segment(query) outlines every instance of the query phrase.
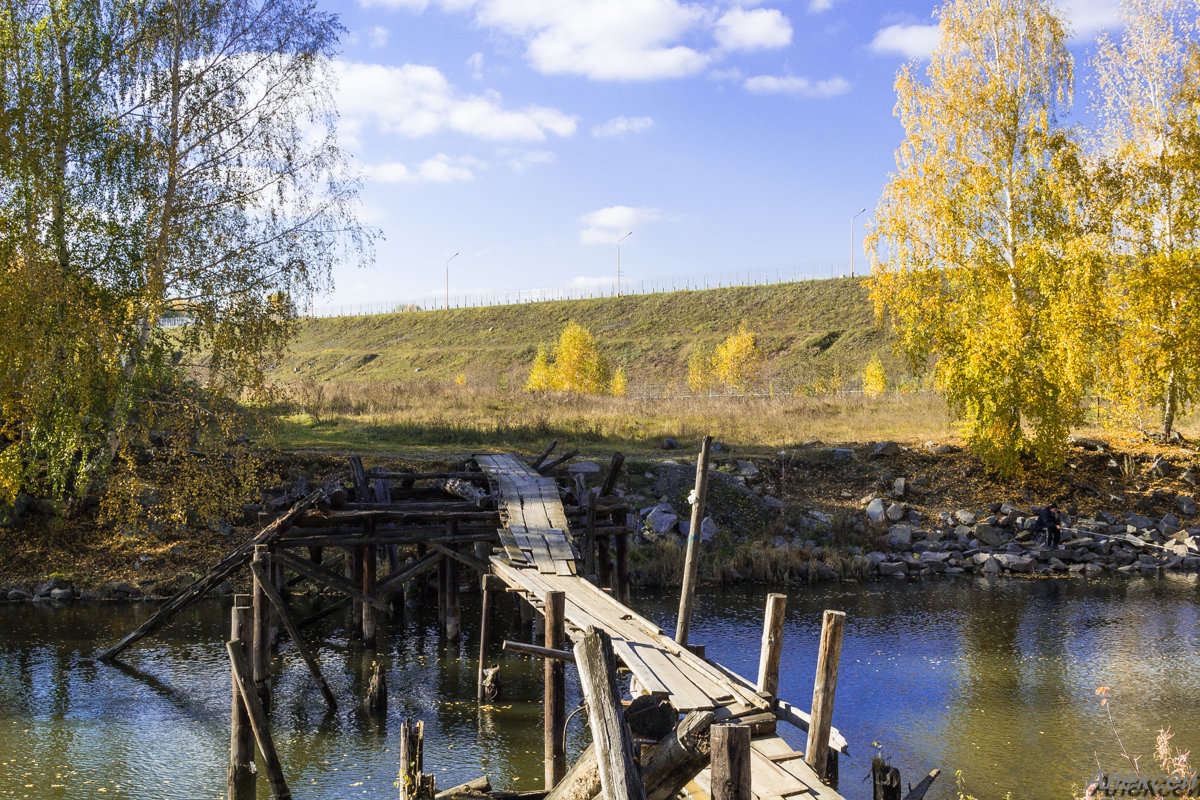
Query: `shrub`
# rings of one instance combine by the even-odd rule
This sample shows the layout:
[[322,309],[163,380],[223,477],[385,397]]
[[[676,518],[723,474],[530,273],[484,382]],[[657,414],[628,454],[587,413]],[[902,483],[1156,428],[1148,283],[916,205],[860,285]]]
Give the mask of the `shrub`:
[[761,353],[757,347],[754,333],[742,323],[737,332],[730,336],[716,348],[712,361],[712,370],[714,379],[728,389],[743,394],[748,392],[752,384],[757,380],[762,358]]
[[864,395],[871,397],[877,397],[885,391],[887,383],[886,373],[878,354],[875,354],[865,367],[862,374],[862,386]]
[[600,352],[593,336],[579,324],[571,321],[564,328],[551,356],[544,346],[540,346],[525,388],[531,391],[556,391],[589,394],[615,393],[618,387],[622,395],[625,391],[627,380],[623,372],[619,372],[619,378],[614,374],[608,361]]

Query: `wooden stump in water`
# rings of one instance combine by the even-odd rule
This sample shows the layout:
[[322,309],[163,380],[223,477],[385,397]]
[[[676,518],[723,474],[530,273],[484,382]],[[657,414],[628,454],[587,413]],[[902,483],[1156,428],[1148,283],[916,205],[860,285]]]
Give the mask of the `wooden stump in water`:
[[382,717],[386,714],[387,706],[387,689],[384,665],[375,661],[373,668],[366,696],[363,705],[365,710],[370,714]]
[[901,800],[901,794],[902,784],[900,774],[897,768],[887,765],[883,759],[877,756],[872,761],[873,800]]
[[407,719],[401,728],[400,747],[399,796],[400,800],[434,800],[435,790],[434,775],[423,773],[423,722]]

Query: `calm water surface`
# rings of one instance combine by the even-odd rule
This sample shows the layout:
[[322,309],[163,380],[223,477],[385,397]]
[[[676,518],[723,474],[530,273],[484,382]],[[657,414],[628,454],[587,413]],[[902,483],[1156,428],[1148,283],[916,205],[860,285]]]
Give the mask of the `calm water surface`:
[[[834,722],[851,742],[851,758],[842,760],[842,793],[850,798],[870,798],[865,776],[876,741],[909,783],[938,766],[944,771],[929,798],[954,798],[953,771],[962,770],[967,791],[981,798],[1064,798],[1095,773],[1097,758],[1112,772],[1127,771],[1096,687],[1112,686],[1114,721],[1131,752],[1149,762],[1156,730],[1170,725],[1179,746],[1200,753],[1200,589],[1193,576],[1131,581],[959,580],[925,584],[871,583],[790,590],[781,694],[805,707],[809,706],[822,608],[848,612]],[[223,643],[228,631],[228,604],[212,600],[182,615],[158,636],[133,646],[121,667],[91,663],[90,657],[144,620],[155,608],[148,604],[0,605],[0,799],[163,798],[174,800],[222,797],[228,754],[229,674]],[[538,789],[541,781],[540,665],[520,657],[503,656],[505,699],[495,707],[478,708],[474,701],[477,596],[464,597],[464,641],[448,645],[436,635],[436,614],[410,612],[393,620],[375,657],[389,665],[389,712],[383,723],[370,722],[353,709],[371,662],[347,643],[335,618],[309,634],[341,707],[330,714],[292,648],[283,645],[272,725],[286,774],[297,800],[395,797],[396,737],[406,716],[426,720],[426,765],[443,788],[487,773],[497,787]],[[707,645],[709,656],[751,677],[756,669],[766,586],[706,591],[699,599],[691,641]],[[642,596],[634,602],[638,609],[670,630],[677,605],[674,595]],[[585,722],[579,714],[569,722],[571,756],[586,744]],[[577,706],[580,692],[568,669],[568,703]],[[528,639],[515,621],[497,636]]]

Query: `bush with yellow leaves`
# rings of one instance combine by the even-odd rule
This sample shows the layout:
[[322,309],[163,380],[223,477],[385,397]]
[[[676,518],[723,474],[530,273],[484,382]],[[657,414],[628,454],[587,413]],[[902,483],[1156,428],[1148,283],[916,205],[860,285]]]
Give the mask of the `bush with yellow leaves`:
[[592,334],[579,324],[571,320],[562,332],[552,354],[544,346],[540,346],[526,384],[526,389],[530,391],[554,391],[596,395],[608,393],[622,395],[626,392],[627,380],[623,371],[619,370],[614,374],[609,362],[600,352]]
[[870,397],[877,397],[885,392],[887,385],[886,373],[878,354],[875,354],[864,368],[862,374],[862,387],[864,395]]
[[743,321],[738,331],[728,337],[711,352],[701,348],[692,352],[688,364],[688,385],[694,393],[701,393],[714,387],[736,394],[746,394],[758,379],[763,356],[757,346],[755,333],[749,330]]

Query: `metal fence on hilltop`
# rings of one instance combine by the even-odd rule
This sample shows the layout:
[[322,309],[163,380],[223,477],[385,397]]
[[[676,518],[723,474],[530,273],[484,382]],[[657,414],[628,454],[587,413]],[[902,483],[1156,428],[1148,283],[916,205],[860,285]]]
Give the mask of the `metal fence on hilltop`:
[[[789,267],[652,278],[633,276],[621,278],[620,295],[641,295],[720,288],[769,285],[850,276],[850,263],[846,260],[811,263]],[[448,306],[452,309],[615,297],[618,293],[615,277],[611,283],[589,283],[585,285],[566,285],[550,288],[479,291],[450,295]],[[407,312],[439,310],[447,307],[446,295],[427,295],[417,297],[365,303],[314,305],[301,315],[312,318],[366,316]],[[865,268],[854,274],[865,274]]]

